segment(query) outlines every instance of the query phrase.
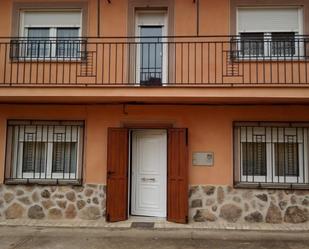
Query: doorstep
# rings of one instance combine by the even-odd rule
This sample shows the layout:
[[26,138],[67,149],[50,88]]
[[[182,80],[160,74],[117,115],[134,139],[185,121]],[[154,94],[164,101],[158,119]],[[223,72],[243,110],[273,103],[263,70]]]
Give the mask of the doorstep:
[[[0,220],[0,226],[20,226],[43,227],[53,227],[74,228],[72,227],[81,228],[105,228],[128,229],[175,229],[218,230],[235,230],[280,231],[309,231],[309,223],[297,224],[277,224],[259,223],[255,224],[241,223],[234,224],[230,223],[219,223],[191,222],[188,224],[181,224],[173,223],[169,222],[164,219],[160,219],[143,217],[132,217],[126,221],[111,223],[106,222],[104,219],[95,220],[91,221],[87,220],[81,220],[77,219],[73,220],[36,220],[26,219],[4,220]],[[151,225],[149,224],[136,224],[139,223],[155,223]]]

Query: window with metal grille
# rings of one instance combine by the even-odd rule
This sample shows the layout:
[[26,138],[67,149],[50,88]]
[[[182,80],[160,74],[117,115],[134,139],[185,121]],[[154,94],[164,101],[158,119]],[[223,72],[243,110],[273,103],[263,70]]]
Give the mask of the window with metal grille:
[[298,147],[299,147],[297,143],[292,142],[292,143],[285,144],[281,143],[276,143],[274,148],[275,150],[275,175],[278,176],[282,177],[286,176],[291,177],[298,177],[299,175],[298,159],[299,151]]
[[264,34],[262,33],[241,33],[240,36],[240,44],[241,54],[244,56],[249,56],[253,57],[260,56],[264,56],[265,53],[264,48]]
[[75,171],[76,169],[76,161],[77,143],[75,142],[57,142],[53,144],[53,155],[52,168],[54,173],[70,173]]
[[[19,58],[46,59],[51,59],[55,58],[60,59],[74,59],[81,58],[83,52],[85,41],[79,37],[79,28],[27,28],[26,31],[27,35],[27,39],[22,39],[15,41],[15,45],[19,47]],[[57,35],[52,35],[55,33]]]
[[41,10],[24,10],[20,12],[20,28],[20,38],[11,42],[11,57],[16,59],[55,60],[62,60],[60,59],[68,60],[83,59],[85,52],[85,47],[86,41],[81,38],[82,30],[82,14],[81,10]]
[[57,33],[56,52],[56,56],[62,58],[75,58],[80,57],[81,45],[80,39],[78,39],[79,35],[79,28],[57,28]]
[[242,172],[243,170],[243,175],[248,175],[265,176],[266,172],[266,147],[264,143],[258,142],[254,143],[250,142],[252,143],[242,143],[242,147],[243,153],[245,156],[243,158],[243,165]]
[[270,187],[278,186],[285,187],[289,187],[293,186],[300,187],[309,187],[308,174],[308,134],[309,124],[301,123],[283,123],[261,122],[236,122],[234,126],[234,178],[235,184],[239,186],[246,185]]
[[261,33],[263,32],[255,33],[247,32],[245,33],[240,33],[239,44],[239,50],[238,56],[240,56],[253,59],[258,58],[270,59],[287,58],[295,56],[301,56],[303,53],[304,43],[304,39],[297,36],[296,32],[281,32]]
[[261,6],[257,7],[241,7],[237,8],[237,36],[239,34],[237,54],[239,58],[254,59],[272,59],[276,60],[302,58],[305,54],[305,39],[301,36],[303,33],[303,8],[298,6],[293,6],[289,7],[283,6]]
[[45,158],[46,152],[46,144],[42,142],[32,142],[28,141],[30,142],[24,142],[23,145],[23,156],[22,167],[23,167],[22,171],[26,173],[37,172],[43,172],[44,174],[45,168],[44,164],[46,160]]
[[269,53],[273,56],[277,57],[292,56],[296,55],[296,47],[300,48],[299,47],[300,43],[295,37],[296,36],[294,32],[274,32],[276,33],[271,33],[271,39],[269,42],[271,48]]
[[48,38],[50,34],[49,28],[28,28],[27,31],[27,41],[23,49],[23,56],[31,58],[48,58],[50,55],[51,47],[51,43],[48,42]]
[[8,120],[7,139],[6,168],[6,182],[49,182],[51,183],[68,182],[81,183],[81,178],[83,147],[83,141],[84,123],[80,121],[26,121]]

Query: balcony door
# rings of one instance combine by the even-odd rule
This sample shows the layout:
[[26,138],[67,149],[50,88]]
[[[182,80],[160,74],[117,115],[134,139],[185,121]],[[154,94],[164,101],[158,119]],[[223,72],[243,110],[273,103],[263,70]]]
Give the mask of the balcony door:
[[138,11],[136,17],[137,54],[136,55],[136,83],[140,85],[147,86],[159,86],[163,84],[167,83],[167,47],[166,40],[165,36],[167,35],[167,13],[164,11]]

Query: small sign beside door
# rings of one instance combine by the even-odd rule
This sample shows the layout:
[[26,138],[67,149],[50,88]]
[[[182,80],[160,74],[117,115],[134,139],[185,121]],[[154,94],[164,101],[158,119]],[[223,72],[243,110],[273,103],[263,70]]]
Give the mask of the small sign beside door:
[[213,166],[214,164],[214,153],[212,152],[193,152],[192,161],[193,166]]

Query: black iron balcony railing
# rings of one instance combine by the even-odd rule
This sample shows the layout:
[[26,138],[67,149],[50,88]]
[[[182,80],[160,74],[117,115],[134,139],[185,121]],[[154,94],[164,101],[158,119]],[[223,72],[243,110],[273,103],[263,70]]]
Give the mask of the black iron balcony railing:
[[309,85],[309,36],[302,36],[286,34],[269,37],[265,36],[243,35],[238,36],[170,37],[142,37],[116,37],[109,38],[105,37],[69,38],[62,39],[48,38],[0,38],[0,86],[140,86],[224,86],[249,85],[254,86],[293,85]]

